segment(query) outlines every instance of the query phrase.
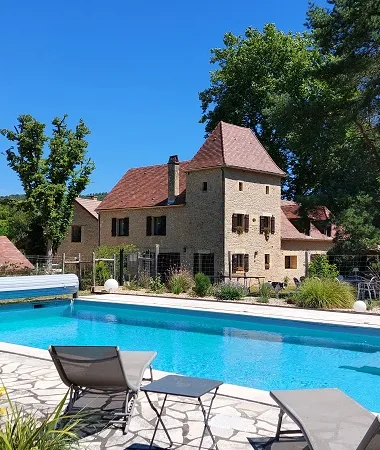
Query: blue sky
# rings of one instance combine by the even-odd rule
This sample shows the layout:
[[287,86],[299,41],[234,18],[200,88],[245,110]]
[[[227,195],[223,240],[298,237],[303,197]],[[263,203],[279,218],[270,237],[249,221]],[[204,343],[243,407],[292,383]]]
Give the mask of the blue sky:
[[[67,0],[63,2],[19,0],[5,0],[2,4],[0,35],[0,48],[2,63],[0,78],[2,97],[0,108],[0,128],[12,128],[19,114],[28,113],[47,124],[56,115],[69,114],[69,125],[74,126],[81,116],[92,131],[88,152],[97,165],[86,193],[109,191],[129,167],[166,163],[169,155],[178,153],[180,160],[190,159],[203,142],[204,125],[199,123],[201,111],[197,93],[209,86],[210,49],[222,46],[223,34],[228,31],[241,35],[249,25],[261,29],[265,23],[271,22],[284,31],[303,31],[308,0],[242,0],[238,2],[199,0],[184,2],[176,0],[146,1],[114,0],[106,2],[98,0]],[[23,192],[16,174],[7,166],[5,156],[0,153],[0,195]],[[0,152],[10,146],[5,138],[0,137]],[[318,0],[317,4],[325,4],[324,0]]]

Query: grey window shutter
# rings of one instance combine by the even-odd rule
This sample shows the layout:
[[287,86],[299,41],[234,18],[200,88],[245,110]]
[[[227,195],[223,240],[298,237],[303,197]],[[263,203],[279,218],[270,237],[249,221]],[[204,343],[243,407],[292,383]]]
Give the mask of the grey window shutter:
[[249,231],[249,215],[246,214],[244,217],[244,231],[247,232]]
[[271,218],[271,234],[274,234],[275,232],[275,218],[273,215]]
[[116,218],[112,218],[111,234],[112,236],[116,236],[116,228],[117,220]]
[[236,232],[237,224],[237,214],[233,214],[232,217],[232,232]]
[[245,254],[244,257],[244,270],[245,272],[249,272],[249,254]]
[[166,216],[161,216],[162,232],[161,234],[165,236],[166,236]]
[[152,234],[152,218],[151,216],[147,216],[146,225],[146,234],[147,236],[151,236]]
[[127,217],[128,218],[124,218],[124,224],[125,236],[129,236],[129,218]]
[[265,223],[265,218],[264,216],[260,216],[260,234],[263,234],[264,233]]
[[237,256],[238,255],[234,254],[232,256],[232,272],[235,273],[236,273],[237,269]]

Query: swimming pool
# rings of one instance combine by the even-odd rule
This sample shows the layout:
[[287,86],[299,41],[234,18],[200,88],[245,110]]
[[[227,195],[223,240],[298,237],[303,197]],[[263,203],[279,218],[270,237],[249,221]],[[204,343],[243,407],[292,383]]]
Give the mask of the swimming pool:
[[370,410],[380,411],[379,383],[380,379],[380,330],[328,325],[218,313],[109,303],[101,303],[76,300],[72,307],[68,301],[46,302],[35,308],[32,304],[22,305],[9,305],[0,307],[0,341],[47,349],[50,344],[63,345],[118,345],[121,349],[140,350],[156,350],[158,355],[154,362],[154,368],[186,375],[215,378],[230,383],[264,390],[327,387],[339,387]]

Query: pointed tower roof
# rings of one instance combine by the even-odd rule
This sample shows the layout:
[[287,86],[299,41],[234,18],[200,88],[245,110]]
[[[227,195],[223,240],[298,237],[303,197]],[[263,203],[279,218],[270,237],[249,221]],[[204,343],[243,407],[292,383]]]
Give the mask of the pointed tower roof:
[[285,176],[285,174],[275,163],[266,150],[254,134],[249,128],[241,127],[223,122],[220,122],[208,137],[200,149],[189,163],[187,170],[197,170],[206,168],[221,167],[234,167],[259,172],[268,173],[280,176]]

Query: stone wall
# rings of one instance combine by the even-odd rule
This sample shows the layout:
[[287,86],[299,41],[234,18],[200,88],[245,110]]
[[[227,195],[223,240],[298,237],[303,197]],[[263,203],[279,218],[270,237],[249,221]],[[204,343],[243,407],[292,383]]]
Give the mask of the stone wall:
[[[66,236],[62,243],[57,250],[57,255],[61,256],[64,252],[67,258],[77,257],[80,252],[81,259],[90,261],[94,250],[98,245],[99,234],[98,227],[98,220],[84,208],[75,201],[72,224],[69,228]],[[72,226],[81,226],[81,242],[72,242]]]
[[[298,278],[306,275],[308,264],[313,254],[325,254],[334,244],[330,241],[290,240],[282,240],[281,252],[279,257],[281,261],[282,271],[282,278],[274,281],[282,281],[286,276],[292,281],[294,277]],[[285,269],[285,256],[297,256],[297,268],[293,269]]]
[[[225,247],[224,251],[225,261],[224,273],[228,273],[228,252],[249,255],[249,270],[246,276],[260,276],[270,279],[277,278],[281,267],[278,256],[280,252],[281,242],[280,238],[281,230],[280,218],[281,178],[263,174],[233,169],[225,169]],[[249,231],[239,234],[232,231],[232,214],[249,214]],[[267,240],[264,234],[260,234],[260,216],[270,216],[275,218],[275,233],[269,235]],[[268,269],[265,268],[265,254],[270,254],[270,264]],[[242,191],[239,190],[239,183],[242,183]]]

